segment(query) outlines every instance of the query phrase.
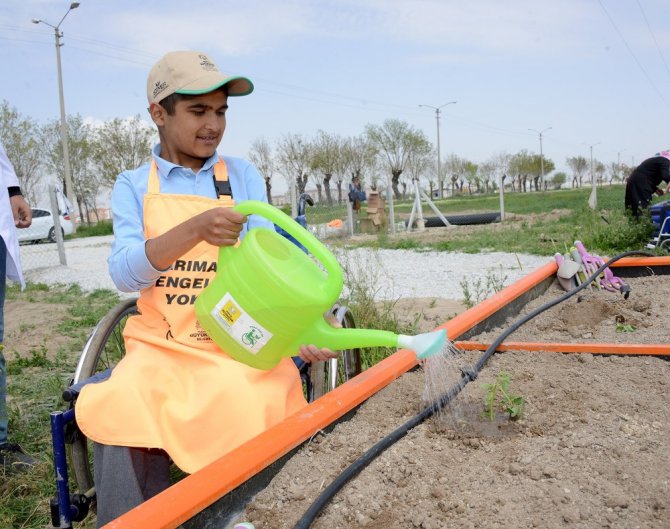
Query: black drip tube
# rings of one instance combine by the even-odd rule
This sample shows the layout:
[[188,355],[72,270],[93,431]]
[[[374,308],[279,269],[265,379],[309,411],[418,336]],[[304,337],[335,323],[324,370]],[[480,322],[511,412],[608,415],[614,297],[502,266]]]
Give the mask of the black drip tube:
[[578,286],[553,300],[535,309],[515,322],[501,333],[495,341],[488,347],[473,368],[467,368],[461,369],[462,376],[459,382],[454,385],[441,396],[430,404],[421,412],[380,440],[342,472],[316,499],[295,525],[293,529],[308,529],[321,511],[344,485],[359,473],[384,451],[407,434],[412,429],[426,420],[445,406],[462,391],[469,382],[476,379],[480,371],[501,343],[511,334],[524,324],[542,312],[566,300],[590,285],[610,265],[624,257],[633,256],[654,256],[650,252],[635,250],[621,253],[612,258],[604,264],[586,280]]

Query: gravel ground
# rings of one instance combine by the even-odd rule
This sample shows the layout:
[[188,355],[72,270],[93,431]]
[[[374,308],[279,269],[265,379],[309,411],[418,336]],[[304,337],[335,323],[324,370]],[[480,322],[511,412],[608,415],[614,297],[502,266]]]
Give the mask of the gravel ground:
[[[472,286],[478,281],[485,288],[488,278],[508,285],[548,262],[551,258],[530,255],[495,252],[491,253],[471,254],[448,252],[420,252],[404,250],[375,250],[360,248],[353,250],[337,250],[338,259],[347,274],[365,275],[364,282],[376,291],[375,297],[379,300],[394,300],[402,298],[432,297],[458,300],[464,298],[461,283],[465,278]],[[107,260],[110,254],[112,236],[105,236],[70,240],[65,243],[66,265],[60,265],[56,244],[21,245],[21,256],[26,280],[51,284],[66,284],[77,283],[85,290],[103,288],[116,290],[107,270]]]

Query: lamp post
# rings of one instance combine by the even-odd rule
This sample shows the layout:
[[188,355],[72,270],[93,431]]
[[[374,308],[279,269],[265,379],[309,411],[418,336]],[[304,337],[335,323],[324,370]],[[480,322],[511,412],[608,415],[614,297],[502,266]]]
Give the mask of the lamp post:
[[[72,2],[68,10],[61,19],[59,23],[55,26],[41,19],[32,19],[33,24],[44,24],[54,29],[59,90],[60,114],[61,125],[60,130],[64,164],[65,193],[70,204],[74,209],[76,202],[72,181],[68,142],[68,135],[65,110],[63,88],[60,49],[62,45],[60,40],[63,36],[60,27],[70,11],[79,7],[80,2]],[[76,230],[76,221],[73,224]]]
[[440,135],[439,118],[441,109],[448,105],[457,103],[456,101],[452,101],[437,107],[429,105],[420,104],[419,107],[423,107],[430,108],[435,110],[436,119],[437,135],[437,171],[439,190],[439,195],[441,199],[443,196],[443,192],[441,174],[441,165],[440,142]]
[[544,172],[543,149],[543,143],[542,141],[543,133],[547,131],[552,129],[552,127],[548,127],[540,131],[533,129],[527,129],[530,131],[535,132],[539,135],[540,151],[541,173],[541,189],[544,190],[545,186],[544,179],[545,181]]

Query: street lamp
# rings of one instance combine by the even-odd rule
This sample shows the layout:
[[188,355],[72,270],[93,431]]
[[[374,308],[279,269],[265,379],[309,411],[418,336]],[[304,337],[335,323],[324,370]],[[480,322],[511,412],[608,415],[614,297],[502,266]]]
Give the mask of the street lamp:
[[545,189],[544,176],[543,148],[542,137],[544,132],[552,129],[552,127],[548,127],[540,131],[533,129],[527,129],[530,131],[535,132],[539,135],[540,150],[541,172],[541,189],[543,190]]
[[72,2],[68,10],[57,25],[53,25],[41,19],[32,19],[33,24],[44,24],[54,29],[58,76],[60,108],[61,128],[61,139],[63,152],[65,185],[65,193],[70,204],[73,209],[76,203],[75,198],[71,175],[71,170],[68,143],[68,135],[65,110],[63,88],[60,49],[62,45],[60,40],[63,36],[60,27],[70,11],[79,7],[80,2]]
[[456,104],[456,101],[452,101],[442,105],[438,107],[427,105],[420,104],[419,107],[423,107],[430,108],[435,110],[436,117],[437,135],[437,172],[439,188],[439,195],[441,199],[443,196],[443,192],[441,174],[441,165],[440,142],[440,133],[439,120],[440,110],[444,107],[451,104]]

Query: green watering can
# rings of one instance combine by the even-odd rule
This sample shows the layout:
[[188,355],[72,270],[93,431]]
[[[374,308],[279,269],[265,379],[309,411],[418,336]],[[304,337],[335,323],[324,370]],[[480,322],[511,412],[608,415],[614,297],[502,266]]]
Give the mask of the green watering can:
[[299,242],[313,255],[314,259],[273,229],[261,228],[251,229],[238,247],[226,246],[219,249],[217,273],[214,279],[200,294],[194,304],[197,318],[214,342],[233,358],[255,368],[267,370],[273,368],[283,357],[297,356],[300,345],[307,344],[338,350],[360,347],[384,346],[413,349],[421,359],[441,351],[446,339],[446,330],[440,330],[415,336],[397,335],[390,331],[334,328],[323,318],[342,294],[343,273],[334,255],[306,229],[278,209],[263,202],[250,200],[239,204],[233,208],[243,215],[259,214],[282,228]]

